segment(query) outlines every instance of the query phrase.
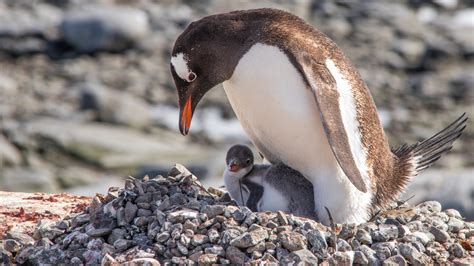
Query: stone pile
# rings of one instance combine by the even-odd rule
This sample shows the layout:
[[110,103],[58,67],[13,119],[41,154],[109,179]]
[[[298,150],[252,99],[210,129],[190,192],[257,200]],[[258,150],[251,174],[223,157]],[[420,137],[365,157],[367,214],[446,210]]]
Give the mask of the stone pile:
[[166,177],[158,176],[154,178],[128,179],[124,188],[110,188],[107,195],[97,195],[83,212],[56,222],[40,222],[32,237],[9,232],[0,250],[3,263],[62,264],[72,265],[91,264],[115,265],[119,263],[151,265],[172,264],[250,264],[275,263],[289,264],[301,262],[306,264],[327,263],[332,265],[349,264],[396,265],[444,263],[452,262],[473,264],[474,222],[464,221],[458,211],[451,209],[443,211],[439,202],[426,202],[410,208],[406,203],[396,205],[393,209],[375,215],[371,221],[357,226],[353,224],[339,224],[327,227],[309,219],[302,218],[281,212],[267,212],[255,213],[244,207],[238,207],[224,190],[212,188],[204,189],[195,176],[180,165],[176,165]]

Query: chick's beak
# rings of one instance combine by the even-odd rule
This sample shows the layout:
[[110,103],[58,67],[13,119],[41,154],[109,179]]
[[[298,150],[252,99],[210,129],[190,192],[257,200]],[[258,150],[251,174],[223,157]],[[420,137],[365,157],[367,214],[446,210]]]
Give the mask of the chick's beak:
[[189,131],[193,115],[192,106],[192,98],[190,95],[189,97],[186,101],[184,106],[181,111],[180,121],[179,125],[180,131],[183,135],[187,135]]
[[240,166],[236,163],[235,162],[231,162],[229,165],[229,170],[232,172],[236,172],[240,170]]

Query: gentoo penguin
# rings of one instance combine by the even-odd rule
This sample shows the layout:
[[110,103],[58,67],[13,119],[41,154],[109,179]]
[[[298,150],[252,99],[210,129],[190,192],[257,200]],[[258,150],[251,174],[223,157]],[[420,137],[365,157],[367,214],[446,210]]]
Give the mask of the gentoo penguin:
[[298,172],[282,164],[271,165],[265,164],[254,164],[254,159],[253,154],[249,147],[242,145],[234,145],[228,150],[226,158],[226,168],[224,172],[224,182],[227,189],[231,196],[241,205],[249,207],[253,211],[283,211],[300,216],[317,219],[315,212],[313,190],[312,184],[303,176]]
[[466,119],[463,114],[455,123],[431,138],[413,145],[391,150],[380,122],[374,102],[366,85],[357,71],[334,42],[322,33],[291,13],[275,9],[263,8],[212,15],[191,23],[177,39],[173,48],[170,68],[178,93],[180,112],[179,129],[184,136],[188,133],[195,108],[201,99],[211,88],[222,83],[233,110],[253,143],[271,164],[282,163],[300,172],[313,184],[316,213],[320,214],[320,221],[329,225],[329,217],[325,214],[325,206],[331,211],[335,222],[360,223],[366,221],[374,210],[385,207],[401,193],[410,179],[429,166],[450,148],[464,127]]

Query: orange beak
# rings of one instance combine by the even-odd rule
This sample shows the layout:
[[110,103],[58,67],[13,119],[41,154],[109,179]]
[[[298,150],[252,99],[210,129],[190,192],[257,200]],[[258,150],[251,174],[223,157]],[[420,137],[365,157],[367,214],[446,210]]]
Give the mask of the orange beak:
[[181,115],[180,130],[183,135],[187,135],[189,131],[192,119],[193,114],[192,111],[192,99],[190,95],[186,102]]

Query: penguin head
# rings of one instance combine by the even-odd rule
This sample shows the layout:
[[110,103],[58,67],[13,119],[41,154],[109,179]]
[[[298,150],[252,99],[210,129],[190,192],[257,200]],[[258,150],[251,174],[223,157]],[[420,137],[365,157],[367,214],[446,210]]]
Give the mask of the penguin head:
[[227,171],[238,178],[241,178],[248,174],[253,168],[254,160],[253,154],[249,147],[242,145],[234,145],[228,150],[226,158]]
[[190,127],[194,111],[199,102],[206,93],[214,87],[230,79],[237,64],[246,48],[242,44],[249,35],[243,32],[246,29],[245,24],[234,20],[224,15],[212,15],[191,23],[177,39],[174,45],[171,56],[170,68],[178,94],[178,104],[180,109],[179,126],[180,131],[183,135],[187,135]]

